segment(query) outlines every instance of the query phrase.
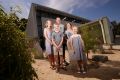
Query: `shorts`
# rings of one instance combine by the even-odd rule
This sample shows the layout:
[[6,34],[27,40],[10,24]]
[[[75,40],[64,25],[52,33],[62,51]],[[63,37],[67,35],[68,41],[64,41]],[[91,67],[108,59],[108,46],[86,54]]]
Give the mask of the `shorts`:
[[61,47],[59,51],[55,48],[57,47],[53,47],[54,55],[58,55],[58,51],[60,56],[61,55],[62,57],[63,53],[63,49]]

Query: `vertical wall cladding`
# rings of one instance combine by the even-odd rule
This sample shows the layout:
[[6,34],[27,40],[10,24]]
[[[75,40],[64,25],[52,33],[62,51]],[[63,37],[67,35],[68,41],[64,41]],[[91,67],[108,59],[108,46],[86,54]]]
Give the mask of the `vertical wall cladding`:
[[34,4],[32,7],[31,5],[30,13],[29,14],[28,21],[26,29],[26,33],[28,38],[34,38],[38,37],[37,27],[36,18],[36,12]]
[[106,42],[108,44],[112,44],[113,42],[113,35],[112,28],[113,30],[112,25],[107,17],[103,17],[102,20],[104,30],[105,34]]
[[45,46],[44,43],[45,45],[45,40],[43,32],[44,32],[44,25],[42,23],[42,15],[41,17],[42,13],[41,15],[40,11],[36,10],[36,17],[37,25],[38,37],[40,42],[39,42],[42,49],[45,50]]

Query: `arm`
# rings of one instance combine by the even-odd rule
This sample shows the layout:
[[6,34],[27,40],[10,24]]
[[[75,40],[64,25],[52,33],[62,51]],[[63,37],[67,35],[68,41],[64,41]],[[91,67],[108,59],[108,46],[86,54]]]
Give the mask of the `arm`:
[[57,43],[56,45],[54,38],[55,40],[55,36],[53,32],[52,34],[52,42],[55,47],[58,48]]
[[64,25],[62,24],[60,24],[60,29],[63,34],[64,32]]
[[58,48],[58,47],[55,42],[53,38],[52,37],[52,42],[55,47]]
[[84,41],[83,40],[81,36],[81,34],[80,36],[79,34],[82,45],[83,49],[85,49]]
[[85,47],[84,44],[84,42],[82,38],[81,39],[81,40],[83,48]]
[[71,35],[70,40],[70,45],[72,50],[74,50],[73,43],[73,39],[72,41],[73,37]]
[[46,29],[44,29],[44,36],[47,41],[52,44],[52,42],[48,37]]
[[61,41],[58,47],[60,48],[63,42],[63,37],[62,37]]

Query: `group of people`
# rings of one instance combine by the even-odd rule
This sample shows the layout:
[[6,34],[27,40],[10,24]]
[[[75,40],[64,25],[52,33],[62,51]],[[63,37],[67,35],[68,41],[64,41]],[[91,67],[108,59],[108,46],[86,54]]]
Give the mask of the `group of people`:
[[58,16],[56,19],[56,22],[53,24],[51,20],[47,20],[45,24],[44,33],[45,40],[46,52],[48,54],[48,58],[50,63],[50,68],[54,70],[56,70],[56,72],[59,72],[60,69],[66,69],[66,66],[70,64],[65,60],[65,49],[67,48],[69,55],[70,61],[74,60],[75,61],[77,62],[77,73],[86,73],[87,69],[87,65],[86,67],[87,62],[86,55],[85,57],[84,50],[84,43],[82,39],[80,34],[78,34],[78,27],[76,26],[74,26],[70,23],[65,24],[67,25],[63,25],[61,22],[61,20]]

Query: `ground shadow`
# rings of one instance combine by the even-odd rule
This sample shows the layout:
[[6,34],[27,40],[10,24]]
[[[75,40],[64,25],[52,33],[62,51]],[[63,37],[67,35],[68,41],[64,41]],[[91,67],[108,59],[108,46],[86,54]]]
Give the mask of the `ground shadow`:
[[66,71],[61,70],[60,73],[61,74],[72,75],[79,78],[95,78],[103,80],[109,80],[116,79],[120,79],[120,74],[119,76],[120,70],[120,62],[118,61],[109,61],[103,64],[106,66],[100,65],[99,66],[101,67],[97,67],[92,64],[93,65],[89,64],[91,65],[87,65],[89,66],[89,70],[88,70],[87,74],[82,75],[84,74],[80,74],[76,73],[76,69],[75,68],[73,69],[69,68],[70,66],[68,68],[68,70]]

